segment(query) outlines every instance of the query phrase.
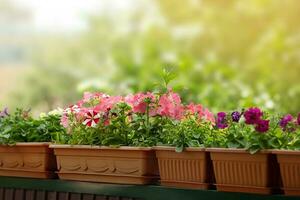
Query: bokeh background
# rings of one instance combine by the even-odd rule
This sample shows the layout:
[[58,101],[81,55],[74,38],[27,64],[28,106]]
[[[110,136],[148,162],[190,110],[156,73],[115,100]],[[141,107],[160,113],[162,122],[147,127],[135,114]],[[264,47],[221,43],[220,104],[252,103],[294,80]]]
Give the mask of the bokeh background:
[[192,100],[201,103],[215,111],[228,110],[256,105],[272,111],[297,113],[300,108],[300,1],[296,0],[167,0],[56,0],[47,1],[33,0],[0,0],[0,108],[7,106],[11,109],[18,107],[31,108],[36,112],[51,110],[57,107],[63,107],[77,100],[84,91],[102,91],[111,94],[126,94],[138,91],[152,90],[161,80],[161,74],[164,67],[177,75],[171,86],[182,95],[185,101]]

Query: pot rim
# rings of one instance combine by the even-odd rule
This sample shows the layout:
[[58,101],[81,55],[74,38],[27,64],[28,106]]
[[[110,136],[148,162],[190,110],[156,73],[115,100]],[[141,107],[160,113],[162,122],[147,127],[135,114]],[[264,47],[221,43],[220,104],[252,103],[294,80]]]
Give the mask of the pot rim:
[[[207,153],[208,152],[210,152],[215,153],[213,152],[220,153],[246,153],[250,154],[249,151],[244,148],[206,148]],[[251,155],[254,155],[258,153],[267,154],[265,153],[269,154],[267,153],[272,153],[273,150],[269,149],[263,149],[265,150],[260,150],[260,151],[254,154]]]
[[52,144],[49,142],[18,142],[16,143],[11,145],[7,144],[1,144],[0,146],[3,147],[9,147],[22,146],[26,147],[37,146],[49,146]]
[[78,145],[60,144],[51,144],[50,143],[49,148],[58,149],[83,149],[100,150],[114,150],[118,151],[121,150],[138,151],[151,151],[154,149],[151,147],[135,147],[129,146],[111,147],[107,146],[91,145]]
[[[168,146],[156,146],[152,148],[157,151],[161,150],[168,151],[173,151],[175,152],[176,147]],[[205,148],[203,147],[185,147],[183,151],[181,152],[190,151],[205,151]]]
[[300,150],[294,150],[280,149],[274,149],[276,150],[272,150],[272,153],[276,154],[285,155],[300,155]]

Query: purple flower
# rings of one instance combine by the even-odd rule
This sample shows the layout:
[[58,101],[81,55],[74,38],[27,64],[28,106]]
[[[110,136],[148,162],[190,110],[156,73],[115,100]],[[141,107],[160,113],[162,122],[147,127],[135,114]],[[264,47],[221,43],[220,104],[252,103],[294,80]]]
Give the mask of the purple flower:
[[283,130],[286,130],[286,128],[289,122],[291,122],[293,120],[293,116],[289,114],[285,115],[280,121],[279,124]]
[[5,109],[4,107],[4,110],[0,112],[0,118],[1,118],[5,117],[9,115],[7,106]]
[[269,129],[269,120],[267,120],[259,119],[256,123],[255,130],[261,133],[267,132]]
[[299,126],[300,124],[300,114],[299,112],[297,119],[297,122]]
[[255,108],[249,108],[249,109],[245,111],[244,115],[245,119],[245,123],[248,124],[257,124],[258,122],[261,118],[263,114],[263,113],[259,108],[253,107]]
[[241,113],[237,111],[235,111],[231,114],[232,120],[232,121],[237,122],[239,122],[241,115]]
[[226,113],[224,112],[221,112],[217,113],[217,126],[219,129],[223,129],[227,127],[228,125],[226,121]]

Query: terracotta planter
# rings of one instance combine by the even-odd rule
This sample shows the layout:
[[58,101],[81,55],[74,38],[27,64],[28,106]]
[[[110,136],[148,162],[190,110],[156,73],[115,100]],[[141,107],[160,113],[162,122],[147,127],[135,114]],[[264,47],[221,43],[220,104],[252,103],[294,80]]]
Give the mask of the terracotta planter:
[[174,187],[187,188],[204,189],[208,189],[211,184],[213,175],[212,170],[209,154],[204,148],[186,148],[182,153],[175,152],[175,148],[171,147],[155,147],[156,151],[156,156],[158,160],[160,176],[161,180],[161,185]]
[[56,168],[56,161],[52,149],[49,149],[49,143],[18,143],[12,146],[4,145],[0,145],[0,176],[28,177],[35,178],[52,178],[56,176],[55,172]]
[[280,179],[279,172],[279,168],[276,162],[276,157],[270,153],[272,151],[265,150],[260,152],[253,155],[243,149],[232,149],[214,148],[210,148],[206,150],[209,151],[213,163],[214,173],[215,174],[217,190],[221,191],[234,192],[256,193],[261,194],[266,194],[277,193],[279,188]]
[[278,163],[279,163],[281,176],[283,184],[283,189],[285,194],[287,195],[291,195],[300,196],[300,151],[282,150],[274,150],[273,153],[277,155],[277,159]]
[[84,145],[76,145],[72,146],[68,145],[51,145],[51,148],[54,148],[55,155],[57,156],[57,165],[59,178],[65,180],[73,180],[97,182],[117,183],[126,184],[148,184],[155,183],[158,178],[158,168],[154,150],[151,148],[127,147],[114,148],[94,146]]

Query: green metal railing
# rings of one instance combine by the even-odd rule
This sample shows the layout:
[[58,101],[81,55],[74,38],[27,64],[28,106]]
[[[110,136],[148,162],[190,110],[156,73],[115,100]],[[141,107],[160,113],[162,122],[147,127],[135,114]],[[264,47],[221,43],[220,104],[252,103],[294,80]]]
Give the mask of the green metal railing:
[[[300,199],[300,197],[290,197],[282,195],[259,195],[236,193],[218,192],[215,190],[194,190],[170,188],[159,186],[152,186],[154,185],[144,186],[129,185],[109,184],[96,183],[73,181],[51,180],[44,180],[24,178],[0,177],[0,188],[2,192],[6,190],[19,190],[42,191],[60,193],[58,192],[74,194],[80,194],[81,197],[76,199],[86,199],[82,194],[109,196],[115,197],[118,199],[133,199],[156,200],[222,200],[293,200]],[[0,199],[7,200],[4,194],[0,194]],[[96,198],[90,196],[92,200]],[[51,199],[60,199],[57,197]],[[68,199],[72,199],[69,196]]]

